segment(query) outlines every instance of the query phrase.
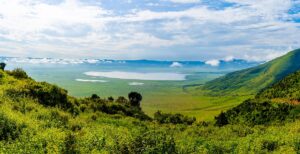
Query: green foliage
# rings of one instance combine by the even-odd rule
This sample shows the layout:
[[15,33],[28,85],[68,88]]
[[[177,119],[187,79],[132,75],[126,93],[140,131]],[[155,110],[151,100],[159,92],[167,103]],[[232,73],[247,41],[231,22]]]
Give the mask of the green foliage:
[[300,65],[299,61],[300,57],[300,49],[292,51],[288,54],[266,63],[259,66],[239,71],[228,74],[222,77],[216,79],[205,84],[203,87],[204,90],[207,90],[213,93],[221,94],[228,93],[234,94],[237,93],[244,93],[248,94],[251,93],[255,93],[260,90],[282,79],[289,74],[297,71],[300,69]]
[[99,102],[90,102],[91,109],[93,109],[95,113],[97,111],[103,112],[109,114],[120,114],[137,118],[141,120],[150,120],[151,118],[144,113],[141,109],[134,106],[128,106],[125,104],[118,103],[102,100],[97,101]]
[[21,133],[21,131],[24,126],[20,126],[16,124],[17,123],[9,119],[2,113],[0,113],[0,141],[3,140],[7,140],[11,139],[14,140],[18,138]]
[[140,107],[140,103],[142,100],[142,95],[140,93],[134,92],[130,92],[128,95],[129,100],[132,107],[133,106]]
[[29,78],[27,74],[24,70],[20,68],[17,68],[11,71],[8,71],[8,74],[18,79],[28,79]]
[[224,113],[223,112],[218,116],[216,117],[217,123],[216,121],[216,125],[221,126],[228,124],[240,124],[255,125],[270,124],[276,122],[283,122],[288,118],[294,118],[292,111],[295,107],[291,105],[287,104],[281,104],[273,103],[269,101],[264,101],[260,102],[259,100],[246,100],[246,101],[236,107],[233,108],[229,110]]
[[186,116],[184,116],[181,114],[165,114],[160,112],[162,111],[157,111],[154,115],[154,120],[155,120],[162,124],[172,123],[173,124],[181,124],[192,125],[196,120],[196,118],[192,117],[191,118]]
[[5,69],[6,63],[1,62],[0,65],[0,70],[4,71],[3,70]]
[[298,71],[288,76],[282,80],[263,90],[256,96],[258,98],[275,99],[292,100],[296,101],[300,101],[300,71]]
[[128,149],[132,150],[129,152],[138,154],[143,153],[157,153],[172,154],[177,153],[175,140],[173,136],[164,131],[147,131],[149,132],[145,132],[135,137]]
[[101,98],[96,94],[92,94],[91,97],[92,100],[96,100]]
[[68,134],[66,137],[64,142],[65,146],[62,153],[65,154],[77,154],[81,153],[77,150],[76,143],[76,136],[73,134]]
[[39,103],[43,105],[53,107],[57,106],[65,109],[73,107],[72,106],[72,105],[68,100],[68,98],[67,91],[58,87],[59,86],[49,84],[45,82],[37,82],[29,80],[28,80],[24,86],[20,88],[13,88],[6,90],[6,94],[12,97],[22,97],[24,96],[33,98],[38,100]]
[[222,112],[218,115],[220,116],[215,117],[215,121],[216,119],[215,125],[219,126],[219,127],[229,124],[228,120],[225,113],[223,112]]

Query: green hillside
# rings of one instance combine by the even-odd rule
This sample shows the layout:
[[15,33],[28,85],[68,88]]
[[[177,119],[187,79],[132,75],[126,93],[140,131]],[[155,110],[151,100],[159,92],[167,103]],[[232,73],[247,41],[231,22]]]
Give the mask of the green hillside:
[[231,73],[224,76],[216,79],[205,84],[202,88],[203,90],[207,90],[214,93],[233,93],[233,92],[241,94],[248,94],[252,93],[253,94],[277,81],[281,80],[281,79],[289,74],[294,72],[300,69],[300,62],[299,64],[300,56],[300,49],[292,51],[287,54],[283,56],[261,65],[251,68]]
[[[106,153],[121,154],[162,153],[166,154],[187,153],[206,153],[210,154],[219,153],[300,153],[300,119],[294,116],[289,116],[296,106],[278,105],[263,103],[257,106],[252,103],[239,106],[222,114],[213,121],[198,121],[194,118],[176,114],[163,113],[159,111],[151,118],[145,114],[140,106],[142,102],[142,96],[134,92],[125,97],[111,98],[103,98],[95,94],[86,98],[76,98],[69,96],[67,91],[57,86],[43,82],[37,82],[32,79],[22,70],[4,71],[0,68],[0,153],[12,153],[17,154],[30,153],[56,153],[71,154]],[[248,109],[254,110],[251,114],[247,114]],[[239,115],[237,120],[234,115]],[[250,104],[251,108],[246,108]]]
[[257,98],[263,98],[270,99],[274,101],[288,102],[293,103],[299,104],[300,98],[300,71],[299,71],[287,76],[287,77],[276,83],[267,88],[263,89],[261,92],[260,91],[256,97]]
[[262,90],[256,95],[254,99],[249,99],[245,101],[239,105],[223,113],[216,117],[218,125],[235,124],[240,124],[242,123],[248,125],[267,124],[298,119],[300,114],[300,107],[299,103],[300,99],[300,71],[291,74],[281,80]]

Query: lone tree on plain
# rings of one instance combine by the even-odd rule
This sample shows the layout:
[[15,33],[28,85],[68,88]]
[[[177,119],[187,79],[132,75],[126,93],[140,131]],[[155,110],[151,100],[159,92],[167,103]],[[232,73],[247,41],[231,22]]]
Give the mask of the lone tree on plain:
[[140,93],[136,92],[130,92],[128,95],[128,96],[131,106],[140,107],[140,103],[142,100],[142,95]]
[[1,62],[0,65],[0,70],[4,70],[6,65],[6,63]]

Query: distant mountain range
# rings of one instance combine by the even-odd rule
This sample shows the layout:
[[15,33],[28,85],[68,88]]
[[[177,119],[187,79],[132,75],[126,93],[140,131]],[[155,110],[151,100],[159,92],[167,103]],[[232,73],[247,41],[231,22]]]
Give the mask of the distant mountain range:
[[14,63],[35,64],[100,64],[119,65],[123,65],[125,64],[130,66],[131,65],[136,66],[134,65],[145,66],[157,66],[172,67],[176,68],[188,66],[187,67],[195,67],[199,66],[204,67],[209,67],[222,69],[231,68],[235,68],[235,70],[240,69],[247,68],[261,64],[263,62],[257,62],[249,61],[238,59],[233,59],[228,61],[224,60],[219,60],[218,59],[217,64],[211,64],[204,61],[169,61],[147,60],[122,60],[100,59],[67,59],[45,58],[33,58],[29,57],[25,58],[11,57],[0,57],[0,61],[3,61],[9,63]]
[[220,93],[224,94],[229,93],[233,93],[246,94],[255,93],[264,88],[269,86],[278,81],[282,79],[288,75],[297,71],[300,70],[300,49],[292,51],[285,55],[281,57],[275,59],[271,61],[258,66],[231,73],[224,76],[211,81],[205,84],[202,89],[210,91],[214,93]]

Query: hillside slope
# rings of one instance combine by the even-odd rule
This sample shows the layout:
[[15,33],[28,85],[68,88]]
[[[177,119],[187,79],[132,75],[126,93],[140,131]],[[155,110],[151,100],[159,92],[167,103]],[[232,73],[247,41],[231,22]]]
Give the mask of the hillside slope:
[[246,94],[255,93],[260,90],[282,79],[289,74],[295,72],[300,69],[300,62],[299,64],[300,56],[300,49],[292,51],[287,54],[283,56],[261,65],[251,68],[231,73],[224,76],[216,79],[205,84],[202,89],[217,93],[233,93],[233,92],[241,94]]
[[274,84],[269,87],[264,89],[260,92],[258,94],[256,97],[262,99],[262,98],[269,99],[270,99],[277,102],[279,101],[282,102],[288,102],[294,104],[299,104],[300,98],[300,71],[298,71],[294,73],[289,75],[280,81]]
[[279,81],[265,88],[258,93],[254,99],[249,99],[245,101],[239,105],[225,112],[223,112],[218,116],[216,117],[218,125],[237,124],[257,125],[262,124],[279,123],[293,120],[299,118],[300,114],[300,107],[299,103],[300,99],[300,71],[290,74]]

